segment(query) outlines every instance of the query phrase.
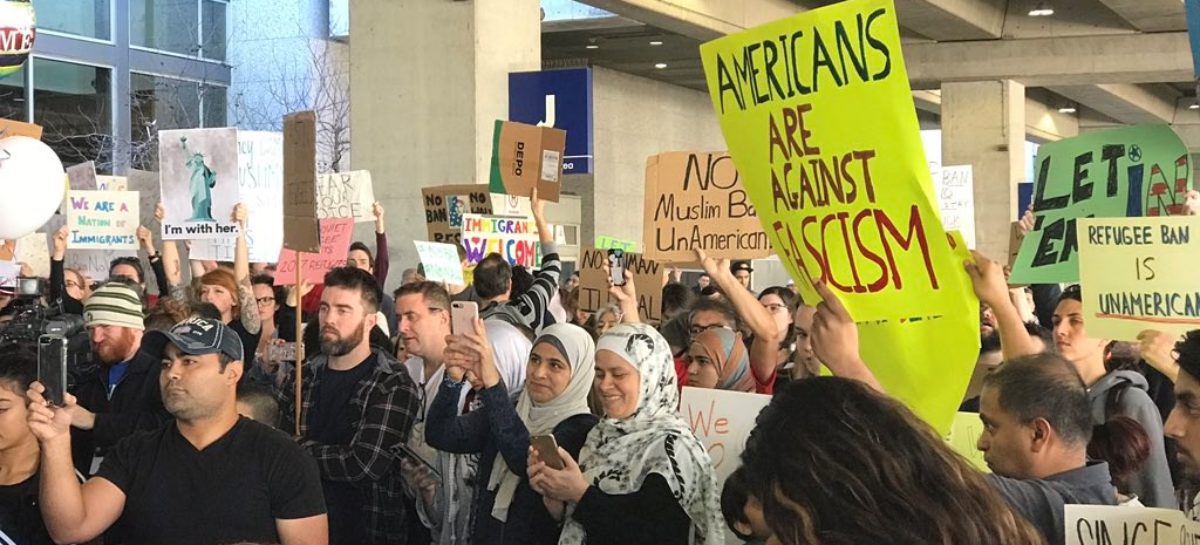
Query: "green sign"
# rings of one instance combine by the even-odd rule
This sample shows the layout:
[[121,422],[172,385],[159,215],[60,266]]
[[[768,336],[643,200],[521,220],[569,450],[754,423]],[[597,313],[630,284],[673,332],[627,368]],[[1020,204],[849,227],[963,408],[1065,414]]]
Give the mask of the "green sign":
[[1102,218],[1180,215],[1184,213],[1186,194],[1193,186],[1193,173],[1187,147],[1167,125],[1140,125],[1090,133],[1041,146],[1035,164],[1035,189],[1032,205],[1035,217],[1035,228],[1023,239],[1009,280],[1015,284],[1077,282],[1079,278],[1077,228],[1077,218],[1097,217]]
[[637,252],[636,242],[626,240],[618,239],[604,235],[597,235],[595,242],[595,247],[598,249],[618,249],[630,252]]

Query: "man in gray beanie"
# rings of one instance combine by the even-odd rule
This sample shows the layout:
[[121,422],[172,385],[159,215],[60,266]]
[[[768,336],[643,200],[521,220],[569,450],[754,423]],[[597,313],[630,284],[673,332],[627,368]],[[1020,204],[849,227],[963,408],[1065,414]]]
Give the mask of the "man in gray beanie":
[[78,470],[85,475],[93,474],[93,458],[136,431],[158,428],[171,419],[163,406],[158,382],[160,362],[159,357],[140,351],[144,332],[143,296],[138,286],[128,281],[112,280],[97,288],[84,303],[84,316],[92,348],[91,366],[96,368],[95,374],[85,376],[72,390],[78,401],[71,409],[73,459]]

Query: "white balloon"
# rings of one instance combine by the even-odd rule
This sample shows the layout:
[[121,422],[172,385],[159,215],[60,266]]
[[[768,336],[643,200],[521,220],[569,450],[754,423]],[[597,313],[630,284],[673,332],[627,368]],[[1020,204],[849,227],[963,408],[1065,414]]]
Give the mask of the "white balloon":
[[61,162],[53,150],[39,140],[23,136],[11,136],[0,140],[0,239],[17,239],[35,231],[46,223],[54,214],[62,202],[66,185],[66,175]]

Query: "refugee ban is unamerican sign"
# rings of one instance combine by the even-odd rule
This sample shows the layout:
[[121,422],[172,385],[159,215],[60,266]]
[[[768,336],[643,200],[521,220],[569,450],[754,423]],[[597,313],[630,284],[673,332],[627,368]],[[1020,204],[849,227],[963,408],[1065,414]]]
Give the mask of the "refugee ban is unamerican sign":
[[1187,192],[1193,187],[1193,171],[1187,147],[1167,125],[1140,125],[1096,132],[1042,145],[1035,162],[1035,186],[1032,206],[1035,218],[1034,228],[1026,235],[1014,260],[1011,281],[1018,284],[1074,282],[1080,280],[1078,222],[1079,218],[1158,217],[1183,214]]
[[814,10],[703,44],[701,51],[711,98],[742,182],[774,248],[806,301],[819,300],[812,282],[821,278],[842,298],[856,320],[894,319],[914,315],[964,312],[971,304],[969,282],[960,263],[953,259],[932,198],[932,184],[920,137],[901,49],[895,9],[889,0],[853,0]]
[[1200,327],[1200,292],[1195,281],[1195,272],[1200,265],[1200,218],[1193,216],[1151,218],[1078,219],[1079,265],[1084,312],[1090,334],[1098,338],[1133,341],[1142,330],[1155,329],[1176,336]]
[[728,154],[717,152],[685,152],[660,153],[647,159],[644,210],[643,252],[646,257],[663,262],[695,262],[695,250],[701,249],[714,258],[751,259],[767,257],[770,253],[770,243],[740,182],[738,172]]

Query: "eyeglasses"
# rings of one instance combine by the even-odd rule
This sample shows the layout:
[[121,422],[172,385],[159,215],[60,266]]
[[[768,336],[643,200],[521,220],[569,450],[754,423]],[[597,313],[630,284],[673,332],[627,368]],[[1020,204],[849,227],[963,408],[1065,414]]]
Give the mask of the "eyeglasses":
[[787,310],[787,306],[782,304],[768,304],[763,307],[768,310],[772,314]]
[[689,330],[692,336],[694,337],[708,330],[713,329],[725,327],[723,324],[711,324],[705,326],[693,325]]
[[258,305],[266,305],[274,303],[275,299],[274,297],[263,297],[255,299]]

